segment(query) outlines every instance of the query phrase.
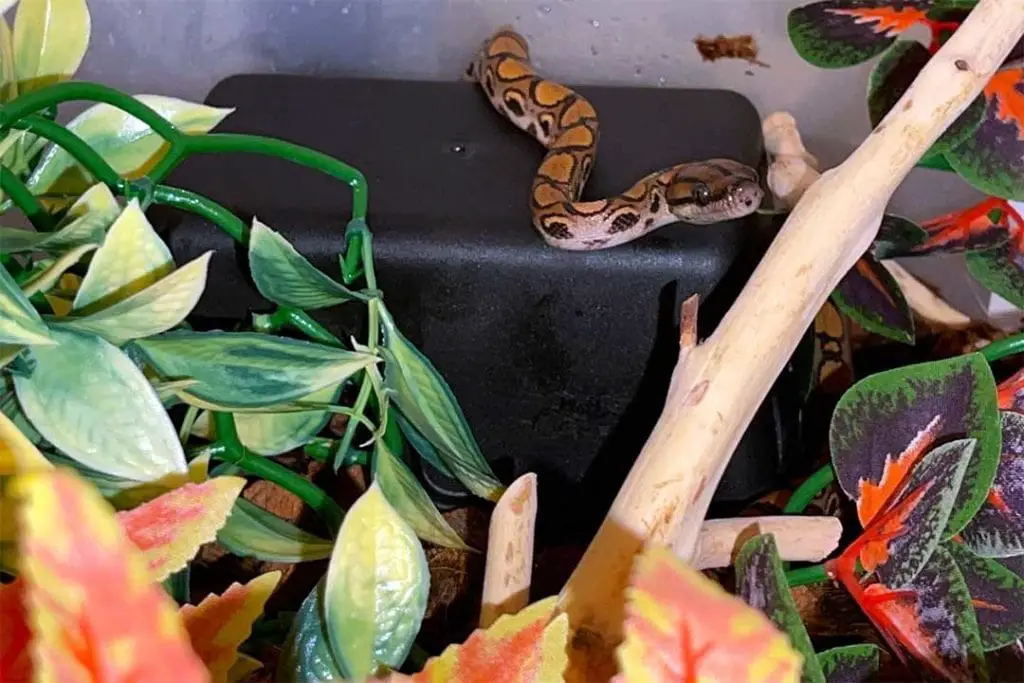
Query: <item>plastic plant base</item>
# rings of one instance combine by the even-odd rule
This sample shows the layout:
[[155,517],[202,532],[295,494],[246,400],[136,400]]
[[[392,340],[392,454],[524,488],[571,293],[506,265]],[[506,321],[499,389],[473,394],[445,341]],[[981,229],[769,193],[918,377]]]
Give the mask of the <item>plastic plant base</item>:
[[[505,481],[526,471],[538,472],[542,514],[561,531],[582,523],[592,529],[609,505],[659,416],[678,352],[679,305],[692,294],[701,295],[700,332],[709,334],[743,286],[779,225],[763,215],[712,226],[673,224],[624,247],[584,254],[547,247],[530,227],[528,198],[531,182],[544,148],[493,110],[476,86],[468,83],[256,75],[242,75],[220,82],[206,103],[237,108],[217,130],[270,135],[318,149],[363,170],[369,181],[369,214],[379,286],[400,330],[425,353],[449,382],[482,449]],[[596,166],[583,198],[596,198],[621,192],[645,173],[687,160],[724,157],[762,166],[760,118],[748,100],[730,91],[579,86],[597,109],[602,126]],[[204,193],[249,219],[254,215],[286,236],[312,263],[335,277],[351,200],[347,186],[315,172],[280,160],[231,155],[190,158],[168,182]],[[796,407],[787,369],[747,430],[716,493],[715,503],[737,503],[778,487],[787,468],[806,465],[795,444]],[[248,279],[244,252],[204,220],[174,214],[163,222],[177,260],[215,249],[208,287],[195,313],[215,324],[268,309]],[[365,338],[364,306],[353,304],[312,313],[340,338]],[[455,502],[461,489],[430,475],[438,498]]]

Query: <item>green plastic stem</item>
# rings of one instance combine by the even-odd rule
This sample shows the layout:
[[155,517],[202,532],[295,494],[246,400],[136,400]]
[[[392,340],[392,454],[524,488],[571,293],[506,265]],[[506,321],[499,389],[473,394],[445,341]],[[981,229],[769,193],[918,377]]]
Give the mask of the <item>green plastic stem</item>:
[[213,417],[218,440],[226,447],[221,458],[246,472],[276,484],[294,494],[308,504],[326,525],[332,535],[336,535],[341,525],[344,514],[340,506],[319,487],[303,477],[272,460],[253,454],[241,444],[232,415],[228,413],[214,412]]
[[817,496],[835,480],[835,472],[830,462],[822,467],[805,480],[793,493],[783,510],[784,514],[798,514],[803,512],[813,499]]
[[787,571],[785,575],[790,588],[794,587],[814,584],[823,582],[829,580],[824,564],[820,564]]
[[53,219],[22,181],[7,167],[0,167],[0,189],[20,208],[36,230],[43,232],[51,231],[53,227]]
[[249,227],[230,211],[217,203],[188,190],[160,185],[153,188],[153,199],[155,203],[172,207],[198,215],[210,221],[216,225],[236,241],[244,244],[248,243]]
[[1018,333],[1016,335],[995,341],[980,349],[980,352],[986,360],[990,363],[1000,360],[1004,358],[1024,352],[1024,333]]

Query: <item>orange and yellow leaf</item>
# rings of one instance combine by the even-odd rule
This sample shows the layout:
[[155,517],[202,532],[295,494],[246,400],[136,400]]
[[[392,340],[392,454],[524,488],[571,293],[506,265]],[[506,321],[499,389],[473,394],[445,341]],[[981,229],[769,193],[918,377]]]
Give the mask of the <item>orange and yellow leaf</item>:
[[406,679],[414,683],[554,683],[562,680],[567,664],[568,617],[565,613],[551,620],[557,597],[556,595],[528,606],[516,614],[499,617],[489,628],[475,630],[464,643],[449,646],[439,656],[429,660],[422,671]]
[[235,582],[221,595],[210,594],[197,605],[183,605],[179,611],[194,650],[205,664],[210,674],[210,683],[228,683],[231,673],[239,658],[238,647],[250,636],[253,623],[262,613],[267,600],[275,589],[281,577],[281,571],[272,571],[259,576],[244,585]]
[[214,540],[217,532],[225,523],[235,501],[245,484],[243,477],[220,476],[199,484],[189,483],[166,493],[134,509],[118,513],[119,520],[127,535],[144,554],[154,581],[160,581],[182,568],[198,551],[203,544]]
[[688,683],[796,683],[800,680],[803,658],[790,644],[787,636],[776,628],[765,615],[682,562],[662,546],[649,546],[639,558],[628,590],[623,642],[617,652],[620,670],[612,683],[660,683],[667,680]]
[[19,476],[16,482],[21,509],[21,572],[19,580],[24,580],[24,603],[33,637],[30,649],[36,682],[45,683],[90,683],[130,681],[153,683],[205,683],[210,679],[202,662],[193,652],[174,603],[147,570],[146,561],[118,523],[111,507],[97,491],[70,471],[56,470]]

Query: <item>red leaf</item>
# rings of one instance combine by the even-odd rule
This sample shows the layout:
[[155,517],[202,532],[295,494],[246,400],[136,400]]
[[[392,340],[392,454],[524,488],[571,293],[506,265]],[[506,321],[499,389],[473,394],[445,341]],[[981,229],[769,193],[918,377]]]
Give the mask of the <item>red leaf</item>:
[[1020,91],[1018,87],[1024,79],[1024,67],[1015,67],[1001,70],[995,73],[986,85],[983,91],[988,101],[996,103],[995,117],[999,122],[1012,124],[1016,127],[1018,140],[1024,140],[1024,95]]
[[927,21],[926,11],[909,7],[898,8],[878,6],[856,9],[838,9],[830,8],[825,11],[835,14],[854,17],[857,24],[874,23],[872,29],[877,33],[895,36],[908,30],[916,24]]
[[24,581],[19,578],[9,584],[0,584],[0,681],[7,683],[29,683],[32,679],[32,668],[29,648],[32,635],[28,626],[24,606]]

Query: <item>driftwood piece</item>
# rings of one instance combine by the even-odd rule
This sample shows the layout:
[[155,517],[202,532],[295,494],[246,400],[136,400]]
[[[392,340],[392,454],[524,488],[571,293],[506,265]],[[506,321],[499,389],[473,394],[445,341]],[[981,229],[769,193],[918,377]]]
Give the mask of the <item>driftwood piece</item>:
[[635,558],[646,543],[671,544],[678,556],[692,561],[701,525],[713,494],[737,444],[759,406],[828,295],[873,241],[889,198],[923,154],[978,94],[1024,33],[1024,0],[980,0],[954,35],[934,55],[896,105],[846,161],[823,174],[802,196],[738,298],[705,344],[682,346],[662,413],[593,540],[560,595],[557,611],[568,613],[573,635],[566,681],[608,682],[617,670],[613,652],[621,641],[625,591]]
[[533,473],[526,473],[512,483],[498,501],[492,513],[490,522],[483,589],[481,603],[480,628],[488,628],[500,615],[517,613],[528,605],[534,550],[534,535],[537,510],[537,476]]
[[770,533],[774,535],[780,556],[785,561],[810,562],[820,562],[837,548],[842,532],[842,524],[838,518],[829,516],[811,516],[782,515],[778,516],[746,517],[704,521],[698,539],[698,551],[692,563],[698,569],[709,569],[726,567],[732,564],[739,549],[747,540],[761,533]]

